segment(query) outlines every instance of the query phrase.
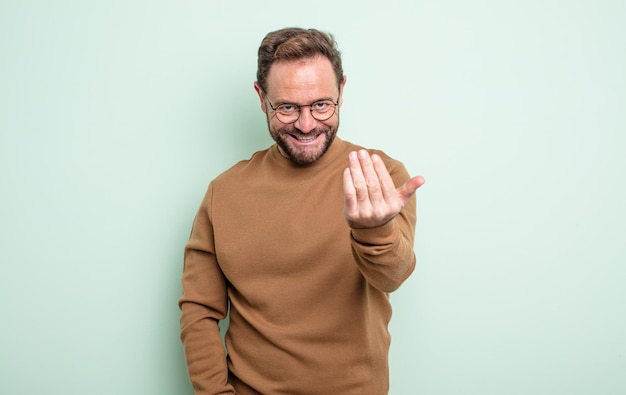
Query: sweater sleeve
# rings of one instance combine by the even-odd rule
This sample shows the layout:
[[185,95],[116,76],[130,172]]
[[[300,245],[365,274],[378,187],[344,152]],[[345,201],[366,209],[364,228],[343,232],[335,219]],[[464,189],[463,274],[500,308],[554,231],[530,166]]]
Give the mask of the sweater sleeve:
[[[383,292],[393,292],[405,281],[414,270],[416,262],[414,250],[414,238],[416,219],[416,199],[414,194],[407,202],[399,214],[388,222],[378,227],[365,229],[351,229],[351,242],[353,256],[360,270],[369,283],[374,287]],[[385,159],[386,165],[397,188],[410,178],[408,173],[402,164],[381,154]]]
[[219,329],[218,322],[226,317],[228,306],[226,280],[218,264],[215,253],[211,214],[212,186],[210,185],[194,221],[190,237],[184,252],[184,266],[182,278],[182,295],[178,302],[182,313],[180,318],[181,334],[189,376],[196,395],[235,394],[235,390],[228,382],[228,371],[225,352]]

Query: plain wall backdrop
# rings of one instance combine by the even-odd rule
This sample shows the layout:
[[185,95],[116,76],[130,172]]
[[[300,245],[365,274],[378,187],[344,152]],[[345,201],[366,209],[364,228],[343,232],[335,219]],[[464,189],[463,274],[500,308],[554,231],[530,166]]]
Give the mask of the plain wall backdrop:
[[392,297],[391,395],[626,394],[626,189],[624,179],[626,167],[626,3],[621,0],[484,0],[300,2],[254,1],[86,1],[0,0],[0,394],[192,395],[178,334],[178,306],[183,249],[196,211],[211,178],[271,143],[254,89],[257,47],[266,32],[288,26],[314,27],[334,33],[343,54],[347,81],[339,135],[344,139],[382,150],[403,161],[411,174],[425,176],[427,183],[418,191],[417,270]]

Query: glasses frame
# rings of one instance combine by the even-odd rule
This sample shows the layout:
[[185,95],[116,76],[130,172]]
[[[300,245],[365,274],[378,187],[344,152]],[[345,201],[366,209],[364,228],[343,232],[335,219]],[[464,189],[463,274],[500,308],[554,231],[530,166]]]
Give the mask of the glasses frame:
[[[298,121],[302,113],[302,107],[309,107],[311,116],[316,120],[322,122],[327,120],[331,118],[336,113],[337,107],[339,104],[339,97],[335,102],[330,99],[325,99],[317,100],[309,104],[305,105],[301,105],[293,103],[283,103],[276,107],[274,107],[272,103],[266,95],[265,96],[272,110],[276,113],[276,117],[281,123],[286,124],[290,124],[294,123]],[[317,118],[314,114],[312,107],[314,104],[324,101],[330,101],[333,105],[333,110],[327,118],[321,119]],[[292,121],[288,122],[284,122],[279,116],[278,107],[283,105],[290,105],[298,108],[298,116]]]

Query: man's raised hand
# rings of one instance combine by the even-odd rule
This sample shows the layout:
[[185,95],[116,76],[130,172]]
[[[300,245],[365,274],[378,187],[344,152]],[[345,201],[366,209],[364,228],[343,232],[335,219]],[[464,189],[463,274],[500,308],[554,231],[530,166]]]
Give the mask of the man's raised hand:
[[417,189],[424,184],[425,180],[420,176],[413,177],[403,185],[396,189],[392,179],[385,165],[379,156],[375,154],[371,155],[365,150],[349,153],[349,167],[343,172],[343,183],[345,200],[344,209],[344,215],[351,228],[370,228],[382,225],[397,215]]

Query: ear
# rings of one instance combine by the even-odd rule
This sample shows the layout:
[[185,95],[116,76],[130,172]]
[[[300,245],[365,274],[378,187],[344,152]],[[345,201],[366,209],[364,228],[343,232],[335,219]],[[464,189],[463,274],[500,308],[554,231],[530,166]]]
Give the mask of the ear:
[[260,100],[261,106],[262,111],[265,113],[267,112],[266,105],[264,98],[264,95],[262,90],[258,83],[255,80],[254,84],[254,88],[258,95]]
[[341,107],[343,102],[343,93],[344,89],[347,79],[347,78],[344,74],[343,79],[340,85],[339,100],[339,107]]

